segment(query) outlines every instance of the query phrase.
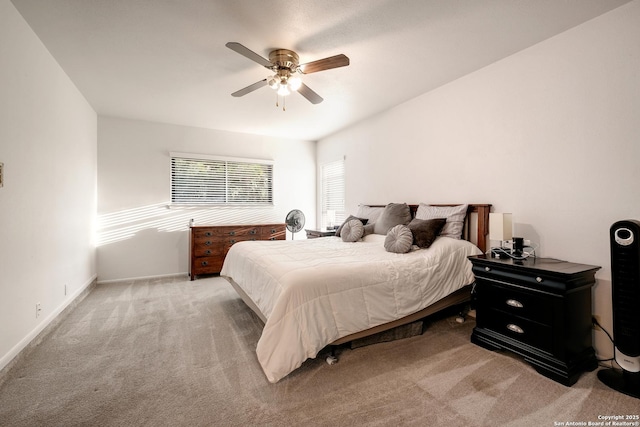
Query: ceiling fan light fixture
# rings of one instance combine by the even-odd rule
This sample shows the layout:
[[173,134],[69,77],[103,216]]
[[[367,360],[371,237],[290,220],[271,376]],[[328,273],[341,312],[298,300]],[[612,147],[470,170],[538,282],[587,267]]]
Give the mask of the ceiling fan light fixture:
[[277,91],[278,95],[283,96],[283,97],[289,95],[290,93],[290,91],[287,84],[280,84],[280,86]]
[[288,83],[289,89],[293,91],[297,91],[300,87],[302,83],[301,78],[297,76],[293,76],[288,79]]
[[273,89],[276,90],[278,89],[280,83],[280,79],[279,76],[275,75],[270,77],[267,80],[268,85]]

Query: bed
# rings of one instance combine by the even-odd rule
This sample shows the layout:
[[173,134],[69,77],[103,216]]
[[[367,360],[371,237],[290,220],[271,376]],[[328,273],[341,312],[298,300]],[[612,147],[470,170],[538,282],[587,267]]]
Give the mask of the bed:
[[[275,383],[295,370],[308,358],[313,358],[328,345],[337,345],[377,333],[418,320],[443,309],[469,300],[473,277],[468,257],[485,252],[490,204],[465,205],[464,226],[461,239],[438,237],[427,250],[414,247],[407,253],[398,254],[384,250],[386,235],[370,234],[355,242],[346,242],[337,236],[305,240],[240,242],[233,245],[226,256],[221,275],[227,279],[245,302],[265,324],[256,349],[258,360],[268,380]],[[412,216],[416,216],[421,205],[409,205]],[[385,207],[378,205],[366,205],[372,209]],[[453,205],[430,205],[444,207]]]

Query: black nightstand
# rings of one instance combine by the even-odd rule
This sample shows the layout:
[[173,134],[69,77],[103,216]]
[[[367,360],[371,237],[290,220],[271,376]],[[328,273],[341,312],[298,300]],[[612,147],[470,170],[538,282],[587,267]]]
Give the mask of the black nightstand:
[[331,230],[325,230],[309,229],[305,229],[307,237],[307,239],[317,238],[322,237],[326,237],[335,236],[336,232],[336,230],[335,229]]
[[473,343],[492,350],[503,349],[519,354],[540,373],[567,386],[574,384],[583,371],[592,371],[598,366],[592,344],[592,308],[591,289],[595,282],[595,272],[601,267],[574,263],[548,258],[532,258],[522,261],[489,258],[482,255],[470,258],[476,280],[474,291],[476,302],[476,325],[470,338]]

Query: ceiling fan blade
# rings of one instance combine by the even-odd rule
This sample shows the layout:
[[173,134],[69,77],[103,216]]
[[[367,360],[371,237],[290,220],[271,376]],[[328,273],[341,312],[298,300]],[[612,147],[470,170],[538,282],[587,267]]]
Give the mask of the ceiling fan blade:
[[271,68],[273,66],[270,61],[256,53],[247,48],[243,45],[239,43],[235,42],[228,42],[225,46],[261,65],[267,68]]
[[350,62],[348,57],[342,54],[341,54],[323,59],[300,65],[299,67],[301,72],[304,74],[308,74],[321,71],[339,67],[348,66]]
[[322,102],[323,98],[321,97],[315,92],[306,85],[303,82],[297,91],[308,100],[313,104],[318,104]]
[[243,96],[260,88],[267,85],[267,79],[263,79],[263,80],[257,82],[233,93],[231,95],[235,97],[239,97]]

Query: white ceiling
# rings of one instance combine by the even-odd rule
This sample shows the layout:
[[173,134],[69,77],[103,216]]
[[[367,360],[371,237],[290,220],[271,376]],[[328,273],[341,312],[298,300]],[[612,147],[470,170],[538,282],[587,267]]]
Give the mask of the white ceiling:
[[[98,114],[306,140],[318,140],[336,131],[481,68],[624,4],[627,0],[11,0],[16,7],[90,103]],[[313,105],[296,92],[286,99],[286,113],[275,107],[276,95],[270,88],[264,87],[241,98],[231,97],[231,93],[267,77],[268,70],[225,47],[227,41],[236,41],[266,58],[271,49],[282,48],[295,50],[303,63],[342,53],[350,58],[350,66],[302,76],[303,81],[325,99],[321,104]]]

